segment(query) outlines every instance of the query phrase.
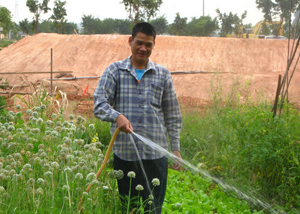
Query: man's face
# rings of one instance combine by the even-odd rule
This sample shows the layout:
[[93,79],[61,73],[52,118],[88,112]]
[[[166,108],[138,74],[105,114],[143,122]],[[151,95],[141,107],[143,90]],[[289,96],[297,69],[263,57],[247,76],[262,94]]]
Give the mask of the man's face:
[[150,36],[140,32],[138,32],[135,37],[134,40],[131,36],[129,39],[129,45],[131,46],[132,56],[132,62],[134,66],[137,66],[146,65],[151,54],[155,44],[154,37],[152,36]]

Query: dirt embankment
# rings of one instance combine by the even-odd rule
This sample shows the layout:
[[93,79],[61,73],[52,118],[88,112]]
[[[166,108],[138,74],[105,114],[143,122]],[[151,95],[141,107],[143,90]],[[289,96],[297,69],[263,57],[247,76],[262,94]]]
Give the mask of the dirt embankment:
[[[287,66],[288,40],[266,40],[198,37],[158,36],[151,60],[165,66],[171,71],[204,71],[204,73],[192,74],[180,74],[172,75],[178,97],[190,97],[201,100],[208,101],[214,96],[223,96],[234,92],[243,99],[254,98],[258,96],[270,100],[274,100],[279,74],[284,74]],[[4,49],[0,52],[0,77],[8,80],[10,86],[20,85],[26,78],[30,82],[35,83],[42,79],[49,79],[51,74],[24,74],[6,75],[1,73],[8,72],[19,72],[50,71],[51,49],[53,50],[53,71],[73,71],[72,77],[93,77],[101,76],[106,67],[112,62],[124,59],[130,55],[130,48],[128,44],[129,35],[70,35],[42,34],[26,37]],[[64,82],[78,85],[80,89],[76,92],[80,96],[88,86],[88,93],[92,95],[100,78],[90,79],[79,79]],[[294,102],[299,103],[300,87],[298,83],[300,79],[299,68],[297,68],[289,89],[289,98]],[[14,90],[19,90],[17,86]],[[54,77],[59,76],[55,73]]]

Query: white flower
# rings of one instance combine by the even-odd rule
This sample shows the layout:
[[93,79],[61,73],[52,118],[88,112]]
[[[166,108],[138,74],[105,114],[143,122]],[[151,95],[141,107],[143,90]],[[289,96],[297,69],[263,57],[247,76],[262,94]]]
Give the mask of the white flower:
[[138,184],[136,187],[137,192],[138,191],[140,191],[144,190],[144,187],[142,185]]
[[95,125],[93,124],[89,124],[89,126],[88,127],[93,130],[95,129]]
[[65,185],[61,188],[64,190],[68,191],[69,190],[69,186],[67,185]]
[[27,149],[28,150],[32,150],[34,147],[32,143],[28,143],[26,147]]
[[40,161],[42,161],[40,157],[36,157],[35,159],[34,157],[34,163],[38,164],[42,162]]
[[52,162],[51,165],[54,169],[58,169],[59,168],[59,164],[56,162]]
[[33,178],[29,178],[27,182],[27,185],[32,186],[34,186],[32,185],[36,182],[35,181]]
[[51,118],[55,119],[56,117],[57,119],[57,114],[53,113],[51,116]]
[[92,184],[95,185],[99,185],[101,183],[99,181],[95,179],[95,180],[92,181]]
[[10,126],[7,127],[7,130],[11,132],[14,131],[15,131],[15,127],[10,125]]
[[94,173],[89,173],[86,178],[87,181],[90,181],[96,178],[96,174]]
[[37,194],[39,195],[43,195],[44,193],[44,192],[42,188],[38,188],[36,191]]
[[2,186],[0,186],[0,193],[5,191],[5,188]]
[[153,194],[150,194],[149,197],[150,200],[153,200],[154,198]]
[[68,167],[64,169],[64,172],[67,173],[67,172],[71,173],[72,171],[72,169]]
[[158,178],[154,178],[152,181],[153,186],[159,186],[160,184],[160,180]]
[[23,168],[24,171],[31,171],[32,169],[30,164],[28,163],[24,165]]
[[75,179],[82,180],[83,179],[83,175],[81,173],[78,173],[75,175]]
[[44,179],[40,178],[38,178],[37,183],[37,184],[42,185],[44,184]]
[[175,206],[177,208],[181,208],[182,206],[182,204],[178,203],[176,203]]
[[124,174],[122,170],[114,170],[113,173],[116,179],[122,179],[124,176]]
[[62,125],[65,127],[69,127],[70,125],[68,121],[64,121]]
[[103,190],[109,190],[109,187],[107,186],[102,186]]
[[127,176],[131,178],[135,178],[136,175],[134,171],[129,171],[127,175]]
[[50,178],[52,176],[52,172],[48,171],[44,174],[46,178],[47,177],[49,176]]
[[44,122],[42,118],[38,118],[36,122],[38,126],[39,125],[40,125]]
[[[34,111],[33,113],[32,111],[32,115],[34,118],[38,118],[38,112]],[[32,117],[32,119],[33,119],[33,118]]]

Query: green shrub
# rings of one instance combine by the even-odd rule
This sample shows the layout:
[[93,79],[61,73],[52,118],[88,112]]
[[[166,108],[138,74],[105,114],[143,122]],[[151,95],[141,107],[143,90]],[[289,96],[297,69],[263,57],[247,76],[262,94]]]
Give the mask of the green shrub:
[[3,48],[8,46],[13,43],[15,42],[12,40],[5,39],[1,39],[0,42],[0,51],[2,46],[2,48]]
[[6,105],[6,98],[2,96],[0,96],[0,115],[4,114]]
[[203,163],[207,166],[211,174],[220,177],[229,183],[233,184],[246,191],[254,192],[257,197],[266,197],[268,201],[275,201],[280,202],[280,205],[285,205],[299,209],[300,181],[300,169],[299,165],[300,155],[300,117],[298,111],[291,109],[280,117],[273,118],[273,114],[269,105],[239,105],[239,106],[228,108],[209,109],[205,116],[200,116],[190,113],[184,115],[184,127],[182,133],[182,146],[183,156],[190,160],[195,164]]

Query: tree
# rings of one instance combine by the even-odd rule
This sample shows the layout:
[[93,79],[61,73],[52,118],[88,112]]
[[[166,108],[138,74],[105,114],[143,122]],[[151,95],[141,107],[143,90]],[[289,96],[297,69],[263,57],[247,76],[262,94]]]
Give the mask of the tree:
[[236,35],[240,36],[243,32],[244,28],[243,24],[243,20],[246,18],[247,12],[246,10],[241,16],[241,18],[239,18],[237,14],[233,14],[231,11],[228,15],[226,13],[222,14],[219,9],[216,9],[216,11],[218,15],[218,17],[221,22],[221,29],[220,36],[221,36],[225,37],[227,34],[231,34],[233,33]]
[[1,7],[0,5],[0,27],[4,28],[3,29],[3,33],[5,34],[8,33],[13,24],[13,23],[11,19],[12,18],[11,13],[6,7]]
[[46,13],[50,10],[51,10],[48,6],[48,4],[50,0],[43,0],[42,4],[41,2],[40,4],[38,0],[27,0],[26,5],[29,8],[30,12],[34,14],[35,26],[35,32],[38,33],[38,25],[40,16],[42,12]]
[[145,20],[150,20],[151,17],[155,17],[156,13],[159,9],[160,5],[163,3],[162,0],[123,0],[123,3],[125,7],[125,9],[129,14],[128,16],[131,21],[135,24],[142,20],[147,19]]
[[176,16],[173,23],[170,26],[170,30],[172,35],[182,36],[183,35],[187,35],[187,19],[186,17],[182,18],[181,17],[179,13],[176,13]]
[[45,20],[43,21],[39,24],[39,28],[38,32],[41,33],[39,32],[50,33],[54,33],[55,31],[54,25],[53,21],[49,20]]
[[120,33],[121,34],[131,34],[133,25],[132,26],[132,22],[128,19],[124,20],[120,19],[116,19],[115,22],[115,26],[116,32]]
[[299,8],[300,2],[299,0],[292,0],[294,1],[286,0],[256,0],[257,8],[262,10],[262,11],[264,14],[264,19],[269,22],[271,22],[272,21],[274,17],[278,17],[278,16],[283,19],[289,19],[290,12],[292,13],[296,11],[297,8]]
[[98,29],[100,24],[100,20],[98,18],[94,18],[94,16],[92,15],[83,15],[82,20],[82,24],[81,22],[83,29],[83,34],[93,34],[98,33]]
[[98,28],[96,28],[100,30],[96,33],[103,34],[110,34],[117,33],[115,27],[115,20],[111,18],[107,18],[102,21],[100,19],[100,24]]
[[[297,10],[299,10],[300,5],[300,1],[298,0],[292,0],[294,1],[286,0],[256,0],[257,8],[262,10],[264,14],[264,20],[267,22],[271,23],[271,29],[273,34],[277,36],[278,36],[284,20],[285,20],[286,23],[291,23],[289,22],[290,16],[290,14],[292,14]],[[279,17],[280,23],[278,24],[272,24],[274,21],[274,19],[278,19]],[[289,28],[289,24],[284,27]]]
[[188,31],[188,35],[193,36],[210,36],[219,28],[217,18],[212,19],[210,16],[201,16],[200,18],[192,17],[192,19],[187,25]]
[[151,24],[155,27],[157,34],[161,34],[160,35],[168,32],[168,23],[167,19],[163,16],[160,17],[150,21]]
[[76,30],[76,32],[80,32],[79,31],[77,24],[72,22],[67,22],[64,26],[64,31],[63,29],[64,34],[74,34],[74,30]]
[[30,23],[29,22],[27,18],[19,22],[19,26],[20,28],[23,32],[24,33],[28,35],[32,32],[32,24]]
[[67,20],[66,21],[65,16],[67,16],[67,13],[65,7],[66,1],[56,0],[55,0],[54,5],[53,11],[53,15],[50,17],[53,21],[54,27],[55,28],[57,33],[62,33],[64,29],[64,25],[66,24]]

